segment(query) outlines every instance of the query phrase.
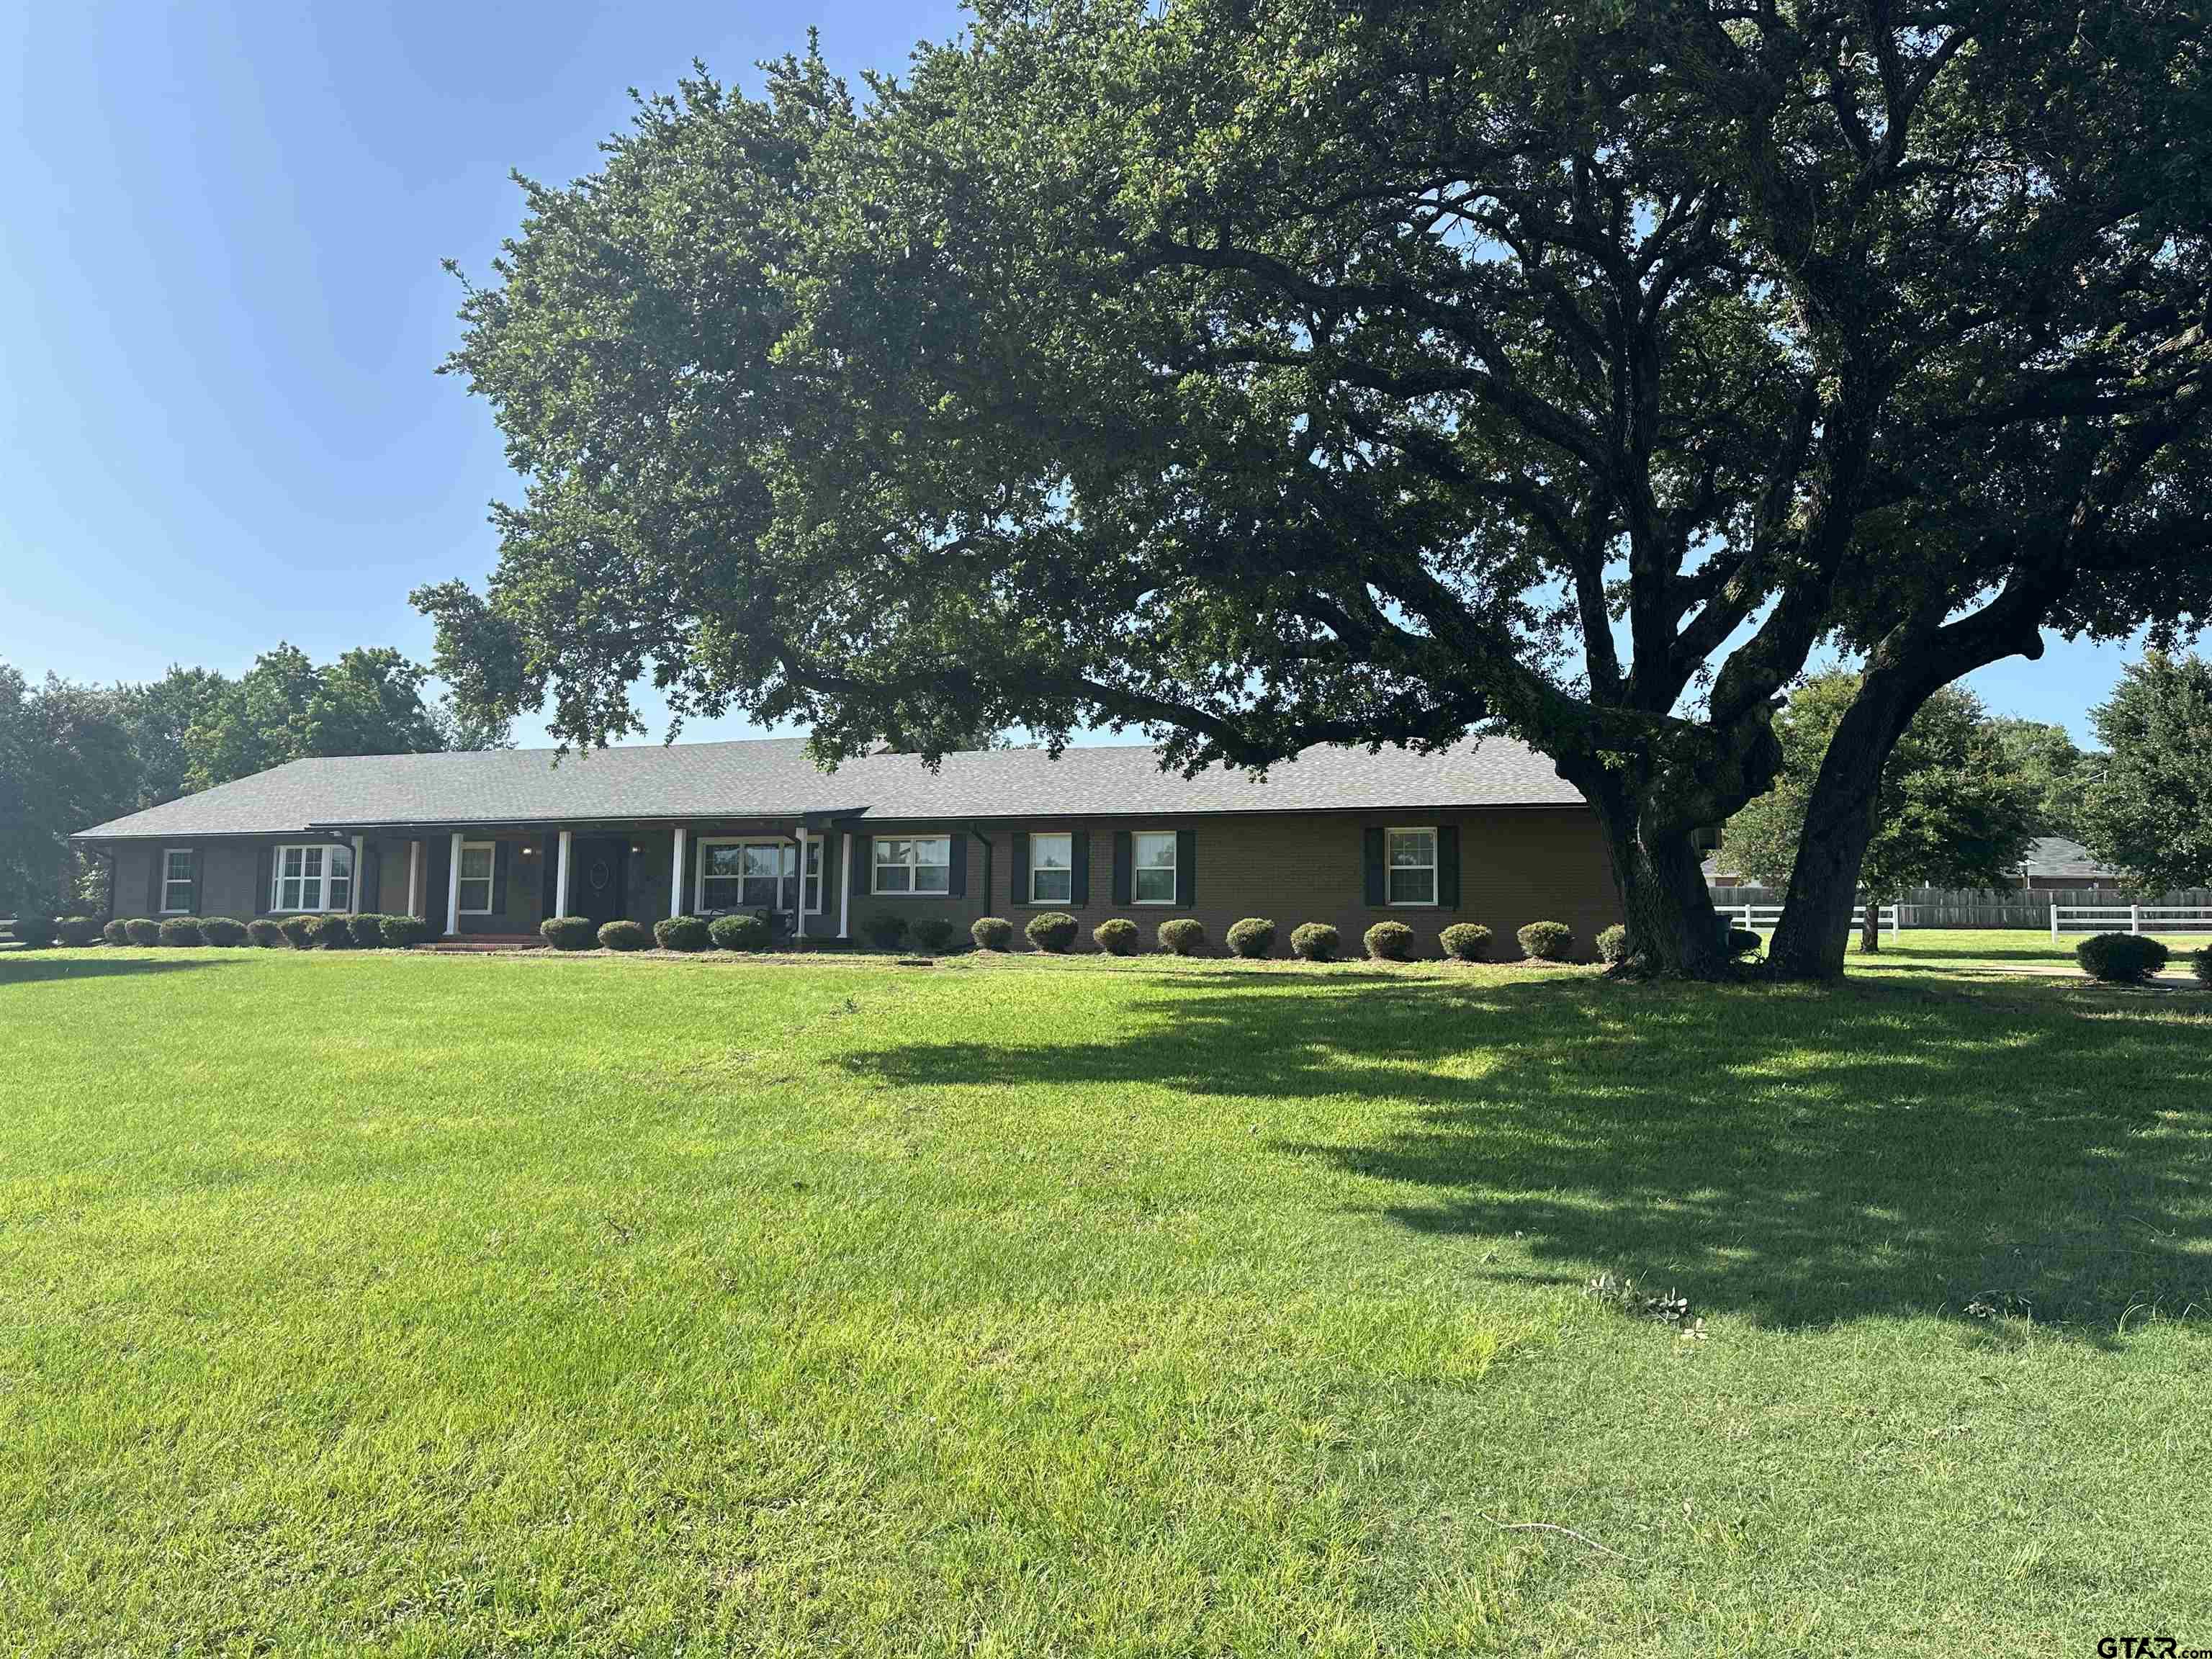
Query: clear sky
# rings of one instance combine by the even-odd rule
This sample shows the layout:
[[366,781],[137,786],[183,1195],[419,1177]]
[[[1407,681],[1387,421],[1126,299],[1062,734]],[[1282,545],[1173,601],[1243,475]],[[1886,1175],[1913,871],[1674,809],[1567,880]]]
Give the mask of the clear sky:
[[[755,60],[803,50],[811,24],[837,70],[900,69],[915,37],[950,35],[961,21],[948,0],[817,0],[808,5],[482,3],[283,6],[260,0],[0,7],[5,259],[0,259],[0,661],[93,681],[153,678],[173,661],[238,672],[283,638],[324,659],[355,645],[391,645],[427,660],[431,631],[405,601],[414,586],[457,574],[480,580],[495,560],[484,504],[514,488],[488,408],[434,369],[455,341],[458,289],[440,259],[482,272],[521,212],[508,170],[561,182],[593,169],[598,142],[628,119],[627,88],[665,91],[696,58],[720,76],[756,85]],[[2109,689],[2125,652],[2057,643],[2042,663],[2000,665],[1973,682],[1993,708],[2074,725]],[[744,734],[728,720],[686,736]]]

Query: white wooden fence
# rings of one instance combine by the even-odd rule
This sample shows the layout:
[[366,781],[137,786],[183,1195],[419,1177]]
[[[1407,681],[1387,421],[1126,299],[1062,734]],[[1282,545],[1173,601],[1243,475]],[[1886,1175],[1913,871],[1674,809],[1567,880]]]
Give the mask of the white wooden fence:
[[2100,905],[2053,905],[2051,910],[2050,935],[2057,942],[2062,931],[2149,933],[2170,933],[2212,927],[2212,906],[2124,904]]
[[[1781,905],[1744,904],[1727,908],[1725,911],[1744,928],[1754,931],[1771,930],[1778,925],[1784,910]],[[1879,926],[1882,932],[1894,938],[1899,931],[1899,908],[1894,905],[1885,905],[1879,910]],[[1864,927],[1866,907],[1863,904],[1854,908],[1851,925],[1855,933]]]

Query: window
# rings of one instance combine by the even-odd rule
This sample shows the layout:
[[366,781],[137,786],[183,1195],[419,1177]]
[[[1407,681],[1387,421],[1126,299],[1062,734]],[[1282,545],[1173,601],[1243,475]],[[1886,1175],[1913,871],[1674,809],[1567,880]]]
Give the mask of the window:
[[162,914],[183,914],[191,911],[192,897],[193,853],[188,848],[164,850],[161,908]]
[[1034,835],[1030,836],[1030,902],[1070,902],[1073,895],[1073,836],[1069,833]]
[[1390,829],[1387,833],[1387,901],[1391,905],[1434,905],[1437,902],[1437,836],[1434,828]]
[[804,884],[805,908],[809,914],[820,914],[822,910],[822,877],[823,839],[811,836],[806,842]]
[[1134,903],[1146,905],[1172,905],[1176,900],[1176,836],[1171,832],[1141,832],[1133,836],[1133,896]]
[[459,873],[459,910],[463,915],[488,915],[493,912],[495,880],[495,845],[489,842],[471,842],[462,845]]
[[272,887],[270,907],[274,911],[343,911],[350,908],[353,872],[351,848],[342,844],[284,845],[275,849],[272,862]]
[[[696,907],[700,915],[743,908],[791,913],[797,902],[799,884],[798,847],[788,841],[707,840],[701,842]],[[822,841],[811,836],[807,842],[804,888],[808,913],[821,914]]]
[[941,896],[949,892],[951,856],[950,836],[915,838],[876,837],[873,842],[873,892],[879,895]]

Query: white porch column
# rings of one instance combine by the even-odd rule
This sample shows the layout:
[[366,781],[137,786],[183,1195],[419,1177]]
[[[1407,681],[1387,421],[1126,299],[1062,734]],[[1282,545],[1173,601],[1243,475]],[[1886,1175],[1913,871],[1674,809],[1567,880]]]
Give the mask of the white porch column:
[[839,882],[840,894],[838,939],[849,939],[849,902],[852,883],[851,862],[853,852],[853,838],[850,832],[842,832],[839,865]]
[[457,937],[459,933],[459,890],[464,833],[457,830],[451,834],[447,903],[446,933]]
[[556,917],[566,917],[569,913],[572,831],[564,828],[560,831],[558,842],[556,910]]
[[410,840],[408,878],[407,915],[410,917],[423,917],[422,885],[422,873],[423,843],[420,837]]
[[361,915],[361,890],[364,871],[364,856],[365,837],[357,834],[351,838],[352,878],[349,886],[349,914]]
[[797,899],[794,933],[795,939],[803,941],[806,936],[805,923],[805,894],[806,865],[809,838],[806,827],[802,821],[798,829]]
[[684,876],[686,866],[687,828],[678,824],[673,830],[673,856],[672,872],[672,888],[669,915],[672,918],[683,915],[685,912]]

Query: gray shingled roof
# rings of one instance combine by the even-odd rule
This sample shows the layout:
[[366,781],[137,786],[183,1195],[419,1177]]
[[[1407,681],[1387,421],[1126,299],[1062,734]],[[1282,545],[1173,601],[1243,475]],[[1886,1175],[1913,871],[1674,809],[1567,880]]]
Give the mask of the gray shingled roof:
[[84,840],[263,834],[403,824],[536,823],[851,814],[878,819],[1140,816],[1443,807],[1580,806],[1583,799],[1541,756],[1504,737],[1486,737],[1432,755],[1319,747],[1274,769],[1265,782],[1216,768],[1189,780],[1159,769],[1155,748],[1133,745],[1071,747],[1055,761],[1042,750],[986,750],[949,755],[934,774],[911,755],[878,755],[847,762],[832,773],[817,769],[798,738],[615,748],[561,757],[548,750],[310,759],[295,762],[80,832]]
[[2118,880],[2120,872],[2100,862],[2085,846],[2071,839],[2056,836],[2036,837],[2024,862],[2030,877],[2046,879]]

